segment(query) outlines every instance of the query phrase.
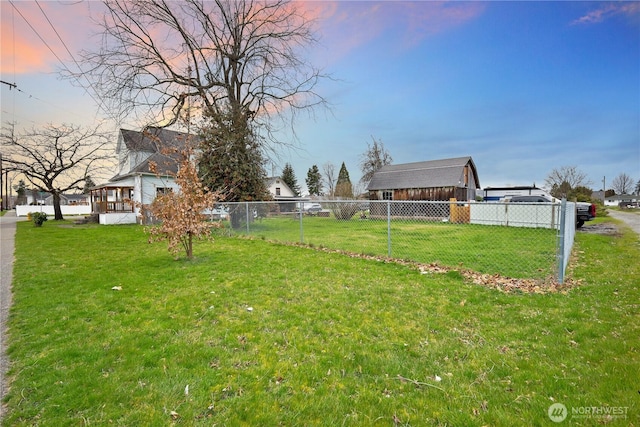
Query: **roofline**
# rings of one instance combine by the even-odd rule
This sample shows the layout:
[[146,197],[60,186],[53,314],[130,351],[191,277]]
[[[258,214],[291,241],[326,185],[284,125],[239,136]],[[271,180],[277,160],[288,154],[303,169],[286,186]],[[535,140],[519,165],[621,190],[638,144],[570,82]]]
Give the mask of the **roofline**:
[[509,186],[507,187],[486,187],[483,189],[484,191],[493,190],[543,190],[544,192],[544,189],[534,186]]

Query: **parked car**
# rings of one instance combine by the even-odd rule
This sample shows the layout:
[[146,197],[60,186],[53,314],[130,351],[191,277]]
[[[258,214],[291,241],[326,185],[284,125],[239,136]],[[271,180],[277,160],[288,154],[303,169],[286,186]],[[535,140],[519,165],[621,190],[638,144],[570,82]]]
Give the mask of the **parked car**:
[[[581,228],[584,224],[584,222],[592,220],[596,215],[596,208],[595,204],[584,202],[576,202],[576,228]],[[554,203],[554,200],[545,196],[513,196],[507,201],[511,202],[540,203]]]
[[309,214],[316,214],[321,211],[322,211],[322,206],[318,203],[312,203],[311,205],[307,206],[305,206],[305,212]]

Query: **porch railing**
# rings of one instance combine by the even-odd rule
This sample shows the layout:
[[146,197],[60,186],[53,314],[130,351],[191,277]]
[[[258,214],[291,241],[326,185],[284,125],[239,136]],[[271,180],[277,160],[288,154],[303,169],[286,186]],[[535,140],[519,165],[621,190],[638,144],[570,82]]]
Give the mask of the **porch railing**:
[[132,202],[118,201],[100,201],[93,203],[93,209],[94,213],[111,213],[118,212],[116,213],[127,212],[132,212],[134,211]]

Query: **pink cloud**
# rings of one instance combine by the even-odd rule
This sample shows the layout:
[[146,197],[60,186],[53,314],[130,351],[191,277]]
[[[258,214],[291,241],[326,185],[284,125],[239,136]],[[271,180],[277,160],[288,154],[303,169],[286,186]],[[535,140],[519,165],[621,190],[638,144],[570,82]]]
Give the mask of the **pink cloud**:
[[432,1],[418,2],[414,1],[404,2],[394,2],[381,1],[377,2],[342,2],[334,3],[331,12],[320,16],[320,29],[325,46],[331,46],[331,58],[343,57],[353,50],[370,42],[389,30],[400,31],[400,48],[404,49],[412,47],[429,37],[452,29],[474,19],[484,11],[485,5],[479,2],[438,2]]
[[1,58],[0,71],[5,75],[21,74],[35,72],[51,72],[62,66],[58,59],[65,61],[72,61],[64,45],[75,55],[81,46],[86,43],[92,24],[89,18],[89,8],[96,5],[89,2],[62,4],[58,2],[51,2],[41,1],[37,3],[32,1],[16,2],[10,3],[2,0],[1,33]]
[[[293,1],[292,6],[304,11],[305,17],[315,20],[323,45],[330,50],[329,54],[332,59],[343,57],[353,50],[370,42],[388,30],[401,31],[399,48],[410,48],[426,38],[464,24],[482,13],[485,6],[479,2],[428,1],[422,2],[387,2],[303,1]],[[9,75],[36,72],[51,72],[62,66],[55,55],[71,66],[73,65],[65,46],[75,55],[92,40],[87,38],[95,28],[88,15],[100,8],[100,2],[55,2],[39,1],[39,5],[32,1],[12,2],[16,9],[8,1],[2,1],[1,28],[2,26],[0,69],[3,75]],[[30,26],[36,29],[41,36],[36,35]],[[54,26],[55,31],[47,21],[47,17]],[[46,46],[40,37],[44,39],[51,49]],[[60,42],[56,30],[64,42]]]
[[613,16],[621,15],[631,17],[640,17],[640,3],[636,2],[619,2],[617,3],[608,3],[601,7],[588,13],[572,22],[573,25],[599,23]]
[[406,34],[408,43],[417,43],[429,36],[447,31],[472,20],[484,12],[485,4],[478,2],[431,2],[421,3],[417,2],[408,4],[409,15],[408,16],[408,25]]

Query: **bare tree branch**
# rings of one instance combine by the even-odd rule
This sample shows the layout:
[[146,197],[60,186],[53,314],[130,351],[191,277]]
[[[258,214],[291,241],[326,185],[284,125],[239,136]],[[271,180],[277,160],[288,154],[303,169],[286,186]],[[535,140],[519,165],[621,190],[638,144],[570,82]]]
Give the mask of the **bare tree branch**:
[[363,175],[359,182],[366,188],[371,180],[375,172],[383,166],[391,164],[393,160],[390,154],[386,149],[381,140],[376,140],[372,135],[372,144],[367,143],[367,149],[361,156],[360,163],[360,167]]
[[324,75],[308,61],[305,55],[309,47],[317,42],[312,30],[313,21],[306,17],[301,4],[284,0],[211,1],[189,0],[178,2],[159,0],[134,1],[115,0],[105,2],[106,12],[98,23],[102,29],[102,41],[98,50],[81,52],[86,75],[118,114],[148,114],[155,119],[146,122],[162,126],[174,124],[191,109],[209,117],[229,112],[233,114],[242,113],[247,122],[265,131],[271,142],[276,142],[273,134],[283,123],[292,124],[297,112],[326,104],[325,99],[316,92],[315,88]]
[[574,190],[579,187],[585,187],[591,184],[585,173],[581,171],[575,166],[561,166],[563,167],[553,169],[548,175],[545,180],[545,185],[552,195],[559,198],[566,197]]
[[322,167],[323,171],[323,178],[325,183],[327,187],[328,195],[330,197],[335,197],[335,189],[337,178],[335,170],[335,165],[327,161]]
[[618,194],[630,194],[634,189],[634,184],[633,179],[627,173],[622,173],[613,179],[612,185],[612,189]]
[[73,190],[82,191],[86,178],[99,176],[112,168],[114,153],[112,134],[101,130],[100,125],[84,128],[72,125],[62,125],[56,126],[51,124],[39,129],[33,129],[20,135],[14,134],[13,125],[4,127],[0,136],[0,144],[9,156],[3,160],[12,165],[13,169],[21,172],[32,186],[53,195],[54,203],[55,219],[63,219],[60,207],[60,195]]

